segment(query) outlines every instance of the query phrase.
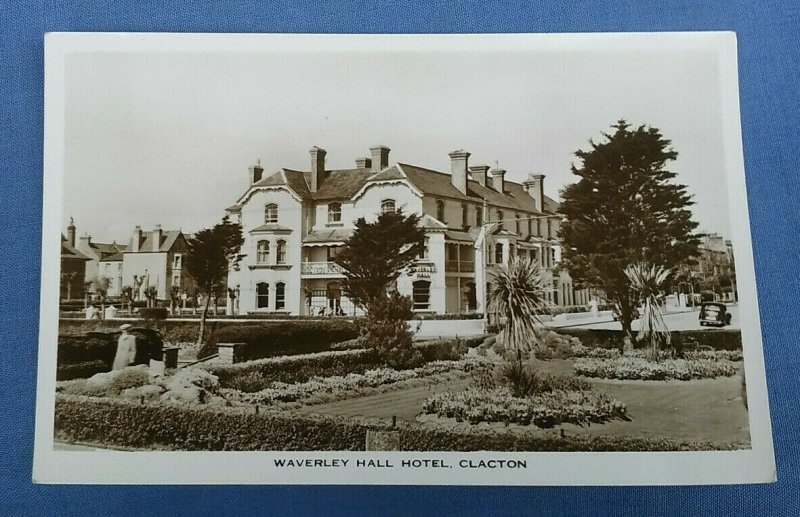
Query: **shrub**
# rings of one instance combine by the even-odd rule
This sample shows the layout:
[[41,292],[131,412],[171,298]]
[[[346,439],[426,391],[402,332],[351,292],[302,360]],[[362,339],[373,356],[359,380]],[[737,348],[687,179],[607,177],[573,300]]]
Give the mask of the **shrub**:
[[407,320],[411,319],[413,302],[410,297],[400,295],[395,291],[388,296],[373,303],[366,321],[363,336],[363,340],[367,346],[375,350],[382,361],[390,367],[401,369],[413,368],[422,364],[424,360],[421,352],[413,346],[413,335],[408,327]]
[[438,340],[428,341],[414,344],[414,346],[422,355],[423,361],[427,362],[441,360],[456,360],[462,357],[467,352],[467,345],[465,341],[461,339],[442,339]]
[[537,394],[553,392],[559,390],[575,391],[590,390],[591,388],[587,381],[572,376],[562,375],[554,375],[535,371],[529,365],[515,361],[507,361],[501,368],[499,374],[500,379],[515,397],[529,397]]
[[[252,409],[197,407],[156,403],[140,404],[134,401],[105,399],[58,395],[55,402],[55,435],[57,439],[148,449],[219,451],[297,450],[308,451],[364,451],[367,430],[388,427],[359,419],[300,414],[283,411],[262,411],[256,414]],[[404,451],[649,451],[726,450],[745,448],[749,444],[667,439],[662,437],[567,435],[544,431],[521,434],[503,433],[477,428],[449,429],[431,428],[418,423],[400,421],[397,427],[400,437],[400,449]]]
[[246,343],[245,352],[246,359],[259,359],[281,355],[310,353],[329,350],[332,344],[354,339],[359,336],[360,324],[356,321],[340,319],[328,319],[326,320],[308,320],[273,322],[267,323],[229,325],[214,333],[198,352],[198,357],[203,358],[217,353],[216,347],[219,342]]
[[347,351],[325,352],[314,354],[269,358],[231,365],[221,365],[209,364],[201,366],[219,378],[220,386],[224,388],[232,388],[246,384],[252,392],[267,388],[274,382],[294,383],[306,381],[315,376],[345,375],[349,373],[362,373],[381,364],[373,350],[353,350]]
[[691,360],[681,359],[669,359],[658,362],[652,362],[642,357],[630,356],[623,356],[616,359],[581,358],[575,361],[574,368],[577,374],[589,377],[616,379],[649,380],[665,380],[669,379],[686,380],[735,375],[737,370],[735,364],[725,360],[720,361],[704,359]]
[[56,380],[59,381],[76,379],[81,378],[87,378],[97,373],[108,371],[112,366],[103,360],[96,360],[69,364],[59,364],[57,368]]
[[78,336],[66,336],[60,335],[58,338],[57,361],[59,367],[74,364],[102,361],[106,371],[111,369],[116,351],[116,340],[110,335],[96,332]]
[[167,319],[168,315],[168,310],[165,308],[141,308],[138,312],[139,318],[148,322],[160,322]]

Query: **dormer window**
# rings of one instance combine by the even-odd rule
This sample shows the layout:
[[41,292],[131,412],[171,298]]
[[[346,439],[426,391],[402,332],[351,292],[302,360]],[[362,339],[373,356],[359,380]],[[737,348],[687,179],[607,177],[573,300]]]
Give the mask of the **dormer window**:
[[436,203],[436,207],[437,219],[442,222],[446,222],[445,219],[445,205],[443,200],[437,200]]
[[395,200],[391,199],[386,199],[381,202],[381,213],[383,214],[392,213],[396,213],[396,207]]
[[275,204],[267,204],[265,207],[264,217],[264,221],[266,224],[273,223],[278,223],[278,206]]
[[328,223],[340,223],[342,216],[342,207],[341,203],[336,202],[328,204]]

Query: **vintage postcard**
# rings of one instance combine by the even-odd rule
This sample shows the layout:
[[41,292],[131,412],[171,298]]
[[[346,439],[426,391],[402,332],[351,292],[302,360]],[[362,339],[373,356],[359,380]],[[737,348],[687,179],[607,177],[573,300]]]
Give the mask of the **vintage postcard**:
[[417,35],[54,34],[45,36],[45,147],[41,308],[34,480],[41,483],[602,485],[748,483],[776,480],[745,185],[739,113],[736,40],[733,33]]

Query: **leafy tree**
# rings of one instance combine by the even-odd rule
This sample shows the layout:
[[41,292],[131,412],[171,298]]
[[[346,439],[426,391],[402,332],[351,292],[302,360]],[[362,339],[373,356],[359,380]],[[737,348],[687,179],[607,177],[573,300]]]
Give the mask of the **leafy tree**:
[[590,142],[591,149],[575,152],[581,164],[572,166],[572,173],[579,177],[579,181],[563,188],[561,210],[566,218],[559,231],[563,246],[562,253],[563,264],[577,283],[600,289],[613,304],[629,341],[634,338],[631,327],[637,297],[631,290],[631,282],[624,271],[627,266],[640,262],[648,262],[675,270],[698,254],[699,239],[692,233],[697,226],[689,209],[693,203],[685,185],[676,184],[671,181],[677,175],[666,168],[667,164],[677,158],[677,153],[656,128],[641,126],[635,129],[621,119],[614,127],[614,133],[603,133],[604,140],[600,143]]
[[498,266],[490,271],[491,288],[488,294],[488,307],[498,320],[503,322],[503,343],[505,348],[513,352],[518,363],[522,363],[523,354],[533,350],[538,342],[537,331],[540,321],[538,315],[546,311],[545,294],[547,290],[541,267],[525,258],[514,257],[507,266]]
[[638,263],[628,266],[625,270],[625,274],[628,278],[637,300],[643,308],[640,320],[640,327],[637,337],[640,342],[647,342],[650,346],[650,360],[659,361],[659,350],[662,344],[669,345],[670,341],[670,333],[662,315],[659,304],[663,294],[662,288],[671,272],[663,267],[645,263]]
[[369,314],[377,303],[385,298],[389,289],[397,279],[403,270],[417,258],[423,247],[424,231],[419,225],[419,216],[415,214],[405,216],[402,211],[382,213],[375,222],[368,222],[362,218],[356,222],[354,232],[333,260],[344,269],[345,279],[343,283],[344,290],[355,303]]
[[237,223],[233,223],[226,216],[221,222],[211,228],[200,230],[188,242],[188,253],[186,259],[186,269],[193,280],[197,291],[204,296],[204,303],[201,315],[199,334],[197,343],[202,345],[205,329],[205,323],[210,301],[219,291],[224,290],[229,269],[237,267],[242,258],[239,253],[244,242],[241,226]]
[[101,318],[105,318],[105,306],[108,296],[108,292],[111,283],[110,279],[104,276],[100,276],[92,282],[92,286],[95,294],[100,299],[101,305]]

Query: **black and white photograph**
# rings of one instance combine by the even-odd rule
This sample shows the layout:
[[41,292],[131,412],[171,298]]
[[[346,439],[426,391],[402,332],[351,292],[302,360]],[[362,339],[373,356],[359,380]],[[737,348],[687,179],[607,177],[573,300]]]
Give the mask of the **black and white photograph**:
[[47,483],[510,484],[519,485],[742,483],[774,480],[774,464],[742,157],[735,36],[731,33],[423,36],[112,34],[48,34],[45,43],[45,176],[41,311],[34,480]]

